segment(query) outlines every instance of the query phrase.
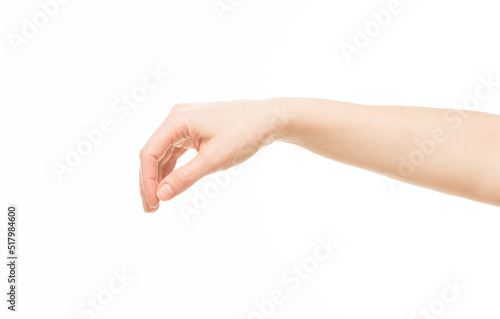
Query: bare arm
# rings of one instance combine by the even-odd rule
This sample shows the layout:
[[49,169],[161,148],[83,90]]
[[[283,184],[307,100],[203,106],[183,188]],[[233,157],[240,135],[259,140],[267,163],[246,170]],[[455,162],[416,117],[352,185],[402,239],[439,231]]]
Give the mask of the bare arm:
[[388,106],[368,106],[321,100],[293,99],[290,103],[291,120],[289,125],[278,134],[278,139],[293,143],[331,159],[379,173],[406,182],[459,196],[500,206],[500,146],[499,141],[500,117],[487,113],[416,107]]
[[[201,178],[211,173],[242,163],[256,153],[259,149],[276,141],[292,143],[333,160],[379,173],[406,182],[479,201],[500,206],[500,146],[499,142],[500,116],[485,113],[416,107],[392,106],[369,106],[317,99],[295,98],[278,98],[260,101],[248,100],[202,104],[184,104],[175,107],[164,122],[153,135],[141,152],[141,192],[145,211],[152,212],[158,210],[159,200],[168,200],[183,192]],[[175,169],[176,161],[189,148],[195,148],[199,153],[192,161],[182,167]]]

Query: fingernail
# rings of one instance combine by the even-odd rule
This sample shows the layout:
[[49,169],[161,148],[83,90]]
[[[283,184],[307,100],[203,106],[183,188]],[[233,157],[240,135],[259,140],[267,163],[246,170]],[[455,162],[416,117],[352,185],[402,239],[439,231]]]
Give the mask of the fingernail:
[[147,203],[150,209],[154,209],[154,208],[151,204],[147,195],[148,194],[145,194],[146,200]]
[[158,196],[160,200],[165,201],[166,201],[172,198],[175,193],[172,187],[168,184],[163,184],[165,185],[161,186],[158,192]]
[[153,213],[157,211],[159,207],[159,202],[158,205],[154,206],[154,208],[151,204],[150,207],[150,211],[147,213]]

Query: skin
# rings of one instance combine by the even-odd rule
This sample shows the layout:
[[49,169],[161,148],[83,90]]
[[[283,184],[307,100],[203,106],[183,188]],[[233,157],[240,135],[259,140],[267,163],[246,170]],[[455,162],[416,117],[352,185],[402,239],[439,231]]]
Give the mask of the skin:
[[[371,171],[405,182],[500,207],[500,116],[479,112],[418,107],[361,105],[327,100],[303,98],[275,98],[266,100],[245,100],[199,104],[181,104],[175,106],[162,124],[154,133],[141,151],[140,188],[145,212],[155,212],[159,207],[160,202],[169,200],[185,191],[204,176],[233,167],[247,160],[260,149],[276,141],[291,143],[330,159]],[[176,168],[176,161],[191,147],[198,152],[196,157],[184,166]]]

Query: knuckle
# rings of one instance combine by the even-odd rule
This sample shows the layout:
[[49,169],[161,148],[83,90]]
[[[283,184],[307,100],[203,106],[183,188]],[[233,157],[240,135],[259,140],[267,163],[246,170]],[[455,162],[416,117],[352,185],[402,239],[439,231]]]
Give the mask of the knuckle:
[[174,104],[173,110],[179,110],[187,107],[189,105],[186,103],[180,103],[175,105]]
[[187,187],[191,184],[193,180],[191,174],[187,171],[183,169],[179,169],[175,174],[175,177],[180,185],[183,187]]
[[182,103],[184,104],[176,104],[171,110],[166,119],[164,124],[167,125],[174,123],[181,122],[179,121],[184,121],[186,114],[185,116],[187,110],[188,104]]
[[157,156],[158,155],[155,155],[153,151],[150,147],[146,146],[144,148],[140,150],[139,155],[141,162],[144,161],[148,161],[152,159],[154,159],[158,162],[159,160]]
[[145,158],[147,154],[147,152],[146,148],[142,148],[139,152],[139,159],[141,159],[141,160]]

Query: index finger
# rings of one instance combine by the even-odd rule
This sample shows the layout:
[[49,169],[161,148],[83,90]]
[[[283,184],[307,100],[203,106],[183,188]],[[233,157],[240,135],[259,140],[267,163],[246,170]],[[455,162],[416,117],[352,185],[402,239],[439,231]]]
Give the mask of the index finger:
[[141,169],[140,179],[145,199],[152,210],[159,205],[159,200],[157,196],[157,190],[158,184],[157,182],[158,166],[159,161],[163,159],[165,155],[171,153],[167,151],[180,139],[179,131],[165,122],[155,131],[141,151],[140,154],[140,171]]

